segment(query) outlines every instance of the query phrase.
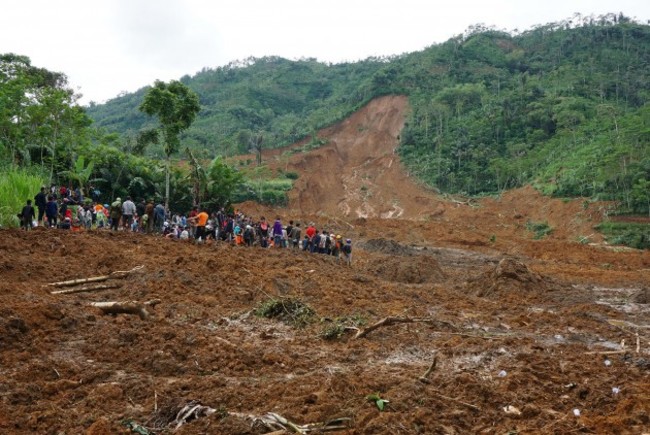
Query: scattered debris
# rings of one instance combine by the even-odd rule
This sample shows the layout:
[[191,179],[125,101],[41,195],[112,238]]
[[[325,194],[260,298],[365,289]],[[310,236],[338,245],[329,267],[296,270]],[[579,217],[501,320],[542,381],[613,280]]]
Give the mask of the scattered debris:
[[363,338],[364,337],[371,332],[379,328],[384,326],[388,326],[399,323],[425,323],[439,325],[443,325],[457,329],[454,325],[448,322],[438,320],[430,318],[419,318],[397,317],[386,317],[378,322],[360,331],[355,335],[355,339]]
[[507,376],[507,372],[505,370],[501,370],[498,374],[498,377],[502,377],[502,378]]
[[131,419],[127,419],[129,420],[124,420],[121,424],[127,428],[131,430],[131,432],[136,433],[140,435],[150,435],[153,433],[143,426],[137,423],[133,420]]
[[581,413],[580,409],[576,408],[572,410],[574,411],[573,412],[574,416],[578,417],[582,414]]
[[613,387],[612,389],[612,393],[615,395],[619,394],[621,390],[617,387]]
[[213,408],[207,406],[201,405],[201,403],[197,401],[191,401],[180,409],[177,414],[176,417],[172,423],[175,426],[173,430],[176,430],[185,424],[191,421],[202,417],[211,415],[217,412],[217,410]]
[[434,355],[433,360],[431,364],[425,372],[419,379],[419,381],[425,383],[429,383],[428,377],[430,374],[435,368],[437,364],[437,355]]
[[503,407],[503,411],[507,414],[513,415],[517,415],[518,416],[522,414],[520,410],[517,408],[511,405],[510,405]]
[[90,285],[81,287],[62,290],[53,291],[50,293],[54,295],[65,294],[71,294],[76,293],[97,291],[117,288],[122,287],[118,284],[101,284],[97,285]]
[[233,412],[228,415],[251,420],[253,428],[263,428],[274,431],[280,431],[277,433],[287,432],[300,434],[317,433],[335,431],[349,429],[350,425],[351,419],[346,417],[336,418],[326,422],[298,425],[290,421],[276,413],[270,412],[261,416]]
[[104,314],[137,314],[140,318],[144,320],[148,319],[149,314],[145,308],[145,306],[154,306],[161,302],[160,300],[156,299],[142,303],[135,301],[125,301],[117,302],[119,301],[103,302],[94,302],[90,303],[90,306],[101,309]]
[[113,272],[108,275],[86,278],[70,280],[66,281],[56,282],[45,284],[46,286],[57,287],[65,287],[94,282],[98,282],[105,281],[109,279],[117,279],[124,278],[130,274],[144,268],[144,265],[140,265],[133,268],[133,269],[126,271],[117,271]]

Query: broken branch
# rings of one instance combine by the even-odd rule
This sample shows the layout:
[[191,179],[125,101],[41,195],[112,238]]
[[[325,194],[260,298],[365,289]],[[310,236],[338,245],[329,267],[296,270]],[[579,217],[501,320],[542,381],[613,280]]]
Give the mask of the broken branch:
[[437,325],[442,324],[451,327],[455,329],[456,327],[450,323],[433,319],[427,318],[420,318],[386,317],[378,322],[360,331],[356,334],[354,338],[357,339],[361,338],[367,335],[371,332],[379,328],[384,326],[388,326],[399,323],[422,323],[435,324]]
[[50,293],[54,295],[63,294],[68,294],[85,292],[89,292],[103,290],[118,288],[121,286],[117,284],[100,284],[98,285],[90,285],[77,288],[61,290],[53,291]]
[[120,302],[114,301],[112,302],[96,302],[90,303],[90,305],[101,310],[105,314],[137,314],[140,318],[144,320],[148,318],[150,314],[145,310],[145,305],[153,305],[145,303],[145,304],[135,301],[124,301]]
[[439,398],[447,400],[452,401],[465,406],[478,412],[482,411],[479,407],[463,401],[450,397],[441,394],[437,392],[433,392],[433,394],[439,397]]
[[433,361],[429,367],[425,372],[418,380],[424,383],[429,383],[428,377],[430,374],[435,368],[437,364],[437,355],[434,355]]
[[65,281],[50,283],[46,284],[47,286],[58,287],[74,286],[75,285],[88,283],[105,281],[112,278],[123,278],[136,271],[144,268],[144,265],[140,265],[133,268],[133,269],[126,271],[117,271],[113,272],[108,275],[86,278],[77,279]]

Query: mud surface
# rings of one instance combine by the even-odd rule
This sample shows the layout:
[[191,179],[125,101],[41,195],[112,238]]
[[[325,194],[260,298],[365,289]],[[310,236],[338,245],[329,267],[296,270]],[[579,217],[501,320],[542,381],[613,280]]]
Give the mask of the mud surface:
[[[246,212],[280,213],[285,220],[315,221],[318,227],[353,238],[353,264],[349,268],[327,256],[216,244],[198,245],[121,232],[0,231],[0,433],[103,434],[132,433],[126,424],[138,424],[158,433],[172,433],[188,403],[195,412],[174,432],[181,434],[259,434],[273,431],[245,418],[274,412],[299,425],[346,417],[350,427],[337,433],[361,434],[650,433],[650,306],[648,300],[650,253],[605,245],[592,227],[603,219],[609,205],[544,198],[528,187],[479,201],[437,197],[411,183],[405,173],[367,172],[379,190],[361,201],[345,193],[354,171],[340,177],[332,177],[314,199],[298,184],[287,210],[268,210],[250,203],[243,206]],[[405,108],[395,96],[363,111],[330,132],[339,145],[346,143],[352,149],[338,155],[356,156],[370,142],[393,148]],[[48,283],[130,270],[137,266],[145,266],[123,278],[105,281],[117,287],[89,292],[52,295]],[[145,318],[132,314],[106,314],[89,303],[104,301],[156,301]],[[527,222],[546,222],[554,231],[539,241],[527,228]],[[392,170],[377,148],[368,164],[355,163],[361,172],[377,162]],[[356,334],[387,317],[397,319],[356,338]],[[367,396],[375,393],[389,401],[382,412]],[[262,317],[274,301],[284,315],[270,318]],[[313,176],[310,165],[300,172],[300,180],[308,186]],[[397,205],[403,209],[401,217],[384,215]],[[368,141],[354,141],[352,134],[368,134]],[[299,154],[290,165],[315,157]],[[346,168],[351,161],[342,156],[337,165]],[[202,412],[198,405],[210,407],[214,412]],[[319,161],[326,169],[329,156]]]

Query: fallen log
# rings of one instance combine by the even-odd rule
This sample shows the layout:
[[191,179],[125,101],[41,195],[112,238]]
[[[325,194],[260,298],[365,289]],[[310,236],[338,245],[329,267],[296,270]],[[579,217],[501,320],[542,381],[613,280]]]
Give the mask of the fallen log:
[[144,320],[148,319],[149,314],[145,308],[146,305],[152,306],[156,304],[150,303],[158,301],[156,300],[146,303],[142,303],[135,301],[125,301],[117,302],[119,301],[105,302],[91,302],[90,306],[100,309],[105,314],[137,314],[140,318]]
[[434,319],[428,318],[419,318],[397,317],[386,317],[378,322],[360,331],[355,335],[354,339],[358,339],[364,337],[373,331],[379,328],[384,326],[388,326],[399,323],[425,323],[437,325],[443,325],[451,327],[457,329],[453,324],[446,322]]
[[105,281],[109,279],[115,278],[116,279],[123,278],[134,272],[144,268],[144,265],[140,265],[133,268],[133,269],[126,271],[116,271],[106,275],[94,277],[77,279],[65,281],[55,282],[46,284],[46,286],[57,287],[61,287],[74,286],[79,284],[83,284],[95,282],[100,282]]
[[98,285],[90,285],[77,288],[53,291],[49,293],[54,295],[63,294],[69,294],[76,293],[97,291],[117,288],[122,287],[118,284],[100,284]]

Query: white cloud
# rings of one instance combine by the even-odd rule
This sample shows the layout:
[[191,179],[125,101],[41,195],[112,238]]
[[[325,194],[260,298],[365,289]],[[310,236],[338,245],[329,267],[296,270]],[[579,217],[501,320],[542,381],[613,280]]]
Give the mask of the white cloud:
[[463,32],[469,25],[481,23],[509,30],[523,30],[535,25],[568,18],[576,12],[599,15],[610,12],[621,12],[645,22],[650,18],[650,3],[637,0],[548,0],[544,2],[509,0],[457,0],[453,2],[418,0],[376,0],[372,2],[357,0],[331,0],[319,3],[300,0],[249,0],[245,1],[187,0],[106,0],[95,1],[71,0],[56,2],[49,0],[21,0],[2,7],[2,24],[0,28],[0,53],[13,52],[29,56],[35,65],[66,73],[72,85],[84,94],[83,102],[107,100],[124,91],[132,92],[158,79],[169,80],[197,72],[204,67],[214,67],[251,56],[278,55],[289,58],[312,57],[331,62],[352,61],[372,56],[390,55],[419,50]]

